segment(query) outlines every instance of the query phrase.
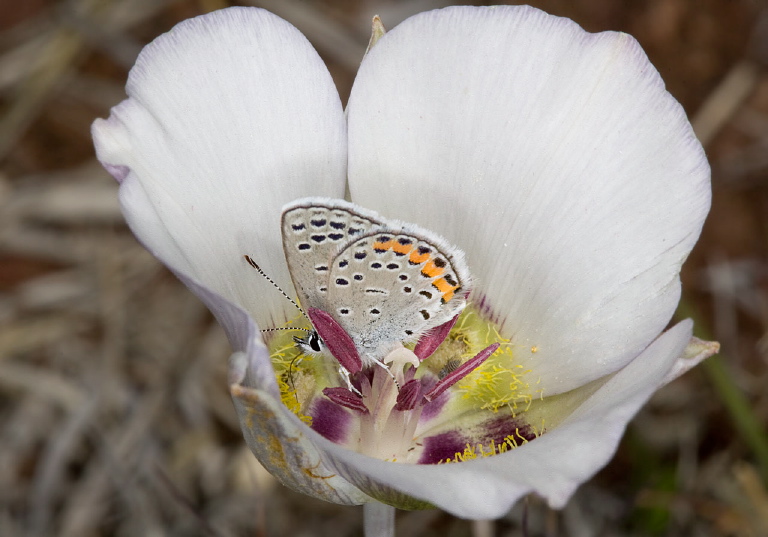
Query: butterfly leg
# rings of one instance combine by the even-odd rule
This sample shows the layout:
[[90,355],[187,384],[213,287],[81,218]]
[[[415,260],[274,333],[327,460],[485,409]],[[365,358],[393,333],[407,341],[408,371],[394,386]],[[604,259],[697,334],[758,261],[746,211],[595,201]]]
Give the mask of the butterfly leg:
[[398,390],[400,389],[400,385],[395,376],[392,372],[389,366],[388,366],[384,363],[378,360],[373,360],[373,363],[379,366],[384,369],[391,378]]
[[340,365],[338,370],[339,374],[344,380],[348,389],[361,397],[362,397],[362,393],[351,383],[350,373],[344,366]]

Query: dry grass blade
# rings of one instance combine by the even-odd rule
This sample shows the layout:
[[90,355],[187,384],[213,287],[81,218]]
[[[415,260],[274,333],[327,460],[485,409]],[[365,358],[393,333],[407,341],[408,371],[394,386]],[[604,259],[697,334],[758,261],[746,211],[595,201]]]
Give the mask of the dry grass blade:
[[756,88],[759,78],[760,70],[757,64],[745,59],[733,67],[714,92],[712,92],[707,100],[694,117],[692,123],[697,136],[703,145],[708,145],[721,130],[734,116],[739,109]]
[[[120,30],[153,15],[164,6],[165,2],[135,2],[96,0],[81,0],[62,4],[63,21],[69,19],[73,26],[61,25],[50,32],[43,42],[40,37],[33,38],[32,44],[24,48],[8,61],[14,67],[23,74],[8,75],[9,80],[21,79],[13,92],[13,100],[6,112],[0,119],[0,160],[2,160],[39,113],[48,98],[66,76],[71,73],[86,51],[86,37],[98,43],[109,43],[109,50],[126,65],[130,64],[139,50],[138,45],[126,39],[119,43]],[[91,20],[106,21],[106,28],[102,28]],[[17,61],[19,56],[27,59],[28,63]]]

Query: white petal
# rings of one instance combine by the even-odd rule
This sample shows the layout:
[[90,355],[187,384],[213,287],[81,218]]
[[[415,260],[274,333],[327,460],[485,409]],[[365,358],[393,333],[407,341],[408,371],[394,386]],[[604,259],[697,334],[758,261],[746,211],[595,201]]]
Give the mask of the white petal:
[[114,108],[109,119],[94,122],[93,133],[99,159],[121,183],[120,198],[128,224],[147,248],[177,271],[181,271],[246,308],[262,326],[271,326],[296,313],[287,301],[246,263],[242,255],[248,254],[289,293],[292,289],[281,247],[279,218],[282,204],[304,195],[344,196],[346,166],[346,132],[340,100],[326,67],[309,43],[292,25],[261,9],[233,8],[185,21],[146,47],[131,71],[127,87],[129,99]]
[[683,355],[678,359],[673,367],[667,374],[662,384],[669,383],[685,373],[705,359],[719,352],[721,345],[717,342],[710,342],[694,337],[688,344]]
[[588,34],[570,20],[553,17],[527,6],[490,8],[455,7],[414,16],[386,34],[364,59],[349,101],[350,189],[353,201],[389,216],[415,222],[443,235],[467,252],[467,260],[478,284],[474,300],[484,302],[520,351],[516,357],[539,378],[545,395],[564,392],[620,368],[640,352],[665,327],[679,299],[679,268],[697,239],[710,202],[709,166],[680,105],[665,91],[662,80],[634,39],[621,33]]
[[322,451],[313,442],[317,435],[308,438],[307,433],[313,432],[282,404],[268,350],[261,337],[259,329],[244,310],[201,285],[183,273],[177,273],[180,279],[207,305],[225,330],[235,351],[230,360],[229,377],[230,389],[246,443],[265,468],[287,486],[295,490],[318,498],[337,503],[356,505],[372,500],[342,477],[334,474],[324,461]]
[[659,337],[638,357],[615,375],[581,405],[555,429],[508,453],[458,464],[432,465],[407,465],[375,460],[327,443],[328,464],[355,485],[372,496],[380,498],[395,498],[394,491],[427,501],[460,517],[480,519],[500,517],[523,495],[533,492],[546,498],[553,508],[562,508],[576,488],[592,476],[610,460],[629,420],[662,383],[667,373],[683,353],[691,336],[692,322],[684,321]]
[[[338,474],[324,462],[323,454],[307,435],[313,432],[298,420],[281,402],[266,391],[250,388],[244,376],[235,379],[230,388],[246,443],[265,468],[287,486],[299,492],[331,502],[350,505],[358,505],[372,500]],[[255,357],[235,352],[230,361],[230,367],[234,372],[241,371],[245,373],[248,369],[247,363]]]

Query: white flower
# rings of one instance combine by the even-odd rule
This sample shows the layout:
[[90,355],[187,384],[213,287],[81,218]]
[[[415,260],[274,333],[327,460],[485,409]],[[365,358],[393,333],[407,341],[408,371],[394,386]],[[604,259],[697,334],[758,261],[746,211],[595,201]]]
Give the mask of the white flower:
[[[137,237],[207,304],[226,330],[235,351],[231,359],[231,390],[248,444],[263,464],[290,488],[342,504],[378,501],[405,508],[433,504],[464,518],[500,517],[520,496],[534,491],[561,508],[576,488],[609,460],[629,419],[657,388],[716,351],[717,346],[692,339],[688,320],[663,333],[680,297],[679,269],[697,239],[710,203],[709,166],[680,105],[672,98],[635,40],[621,33],[588,34],[572,22],[528,7],[457,7],[415,15],[382,37],[361,64],[345,116],[329,73],[306,39],[288,23],[258,8],[232,8],[184,22],[146,47],[129,76],[126,100],[92,127],[99,159],[121,183],[120,198],[127,221]],[[465,434],[493,413],[507,420],[513,415],[507,406],[526,402],[513,414],[534,429],[537,437],[502,454],[455,464],[402,464],[370,457],[328,440],[307,426],[283,404],[270,355],[259,330],[283,326],[297,314],[292,305],[242,260],[247,253],[290,295],[293,288],[281,247],[280,212],[285,203],[309,195],[343,199],[347,186],[353,203],[437,232],[464,251],[475,282],[469,306],[507,342],[523,391],[499,407],[479,410],[484,399],[466,386],[452,388],[453,411],[439,432]]]

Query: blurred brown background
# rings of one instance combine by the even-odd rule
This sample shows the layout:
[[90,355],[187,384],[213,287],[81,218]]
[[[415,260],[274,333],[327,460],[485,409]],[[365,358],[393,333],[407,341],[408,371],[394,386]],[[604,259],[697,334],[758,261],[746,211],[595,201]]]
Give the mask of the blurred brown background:
[[[436,0],[287,0],[240,2],[221,0],[0,0],[0,536],[119,536],[148,535],[268,536],[361,535],[361,510],[318,502],[288,491],[262,471],[243,444],[226,384],[227,342],[203,306],[138,245],[124,226],[116,200],[117,185],[95,162],[89,134],[90,123],[122,99],[127,72],[142,46],[180,20],[233,4],[268,7],[303,31],[327,62],[345,101],[367,42],[371,15],[377,12],[390,28],[412,13],[453,4]],[[553,512],[535,497],[527,500],[528,536],[768,536],[768,442],[765,425],[768,414],[768,264],[768,71],[768,20],[763,0],[552,0],[532,3],[553,14],[571,17],[589,31],[622,30],[637,37],[662,75],[671,93],[682,102],[707,150],[713,169],[714,204],[702,238],[684,269],[684,296],[679,315],[695,317],[699,337],[721,341],[723,353],[659,392],[632,423],[614,461],[581,489],[563,512]],[[490,524],[473,524],[436,511],[398,513],[398,536],[521,536],[522,504],[505,518]]]

